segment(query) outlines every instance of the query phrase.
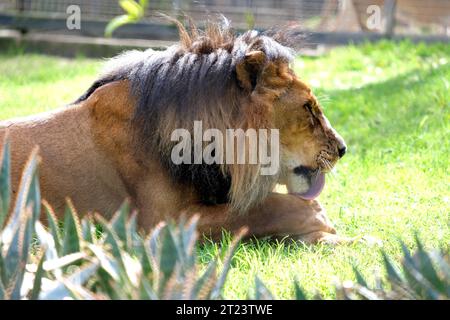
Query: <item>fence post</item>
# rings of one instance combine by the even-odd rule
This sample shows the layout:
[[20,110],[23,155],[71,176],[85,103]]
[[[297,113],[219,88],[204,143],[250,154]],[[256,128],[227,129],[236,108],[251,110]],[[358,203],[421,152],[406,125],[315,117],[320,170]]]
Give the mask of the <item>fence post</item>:
[[21,12],[23,12],[25,8],[25,5],[24,0],[17,0],[16,3],[16,9]]
[[385,28],[384,32],[386,36],[386,37],[390,37],[394,35],[395,22],[396,0],[385,0],[383,11],[384,9],[385,23]]

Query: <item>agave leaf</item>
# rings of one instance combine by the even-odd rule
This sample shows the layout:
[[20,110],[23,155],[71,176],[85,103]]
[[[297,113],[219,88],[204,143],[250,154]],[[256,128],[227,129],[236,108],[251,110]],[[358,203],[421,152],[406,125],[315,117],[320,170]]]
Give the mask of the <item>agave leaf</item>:
[[405,275],[407,275],[407,280],[410,286],[417,294],[419,298],[430,300],[437,300],[441,297],[439,293],[432,285],[418,270],[414,268],[410,265],[405,265],[404,268]]
[[110,222],[111,227],[112,229],[115,233],[118,239],[124,244],[125,248],[130,248],[130,247],[127,242],[127,229],[126,231],[127,220],[128,214],[129,216],[130,208],[129,201],[125,201],[119,209],[115,214]]
[[61,279],[53,281],[53,285],[50,289],[41,292],[39,296],[39,300],[60,300],[66,298],[71,297],[71,293],[66,286],[67,282],[76,285],[81,286],[97,271],[98,267],[98,263],[93,262],[82,268],[76,272],[66,279]]
[[13,231],[17,229],[17,224],[24,220],[20,217],[26,212],[27,203],[29,195],[30,186],[34,178],[39,160],[38,153],[38,148],[35,148],[32,152],[25,166],[25,168],[22,174],[21,180],[18,191],[15,204],[10,218],[1,235],[3,243],[9,243],[12,237]]
[[418,298],[433,299],[433,300],[438,299],[439,293],[435,289],[432,284],[428,281],[420,271],[420,268],[415,262],[404,244],[402,246],[404,253],[404,259],[402,264],[405,277],[409,287],[416,293]]
[[67,204],[65,212],[64,227],[65,233],[64,231],[65,236],[64,237],[62,251],[63,255],[67,255],[73,253],[79,252],[81,249],[81,243],[82,239],[80,221],[71,201],[67,199]]
[[372,291],[365,286],[362,286],[358,284],[356,284],[355,287],[356,291],[360,297],[361,297],[367,300],[381,300],[376,293]]
[[0,281],[0,300],[6,300],[6,291],[3,285],[2,281]]
[[160,293],[166,283],[174,272],[177,261],[177,249],[171,230],[171,226],[165,226],[161,231],[161,238],[160,249],[158,255],[158,268],[160,272],[160,280],[158,285]]
[[16,224],[16,228],[13,233],[12,239],[7,249],[6,254],[3,260],[4,263],[6,286],[11,293],[10,296],[11,299],[20,299],[20,291],[27,261],[28,259],[28,249],[30,244],[32,228],[31,227],[31,217],[32,213],[30,208],[28,207],[20,217],[22,221],[20,221]]
[[141,279],[140,290],[140,300],[159,300],[157,295],[153,290],[150,283],[146,277],[142,277]]
[[21,246],[20,261],[17,270],[17,275],[13,289],[11,293],[11,299],[21,299],[21,291],[24,279],[26,267],[29,255],[29,250],[31,246],[32,237],[33,233],[33,210],[29,207],[25,210],[27,210],[26,219],[20,229],[25,228],[21,233],[20,242],[22,243],[18,245]]
[[389,281],[393,282],[400,283],[402,282],[402,278],[397,269],[392,263],[388,256],[387,255],[383,249],[382,254],[383,258],[386,271],[387,271]]
[[47,259],[48,260],[53,260],[58,258],[58,255],[56,247],[55,239],[56,238],[51,235],[53,234],[48,233],[39,221],[38,220],[35,224],[35,228],[36,234],[41,245],[44,248]]
[[102,247],[97,245],[89,244],[88,247],[94,254],[100,262],[100,266],[109,274],[114,281],[119,281],[120,275],[120,270],[117,261],[106,252],[104,251]]
[[74,284],[66,280],[62,279],[61,281],[63,282],[66,288],[71,295],[72,298],[76,300],[97,300],[97,296],[96,295],[80,285]]
[[436,251],[431,253],[431,257],[432,259],[435,263],[443,277],[446,288],[446,294],[449,299],[450,297],[450,266],[448,262],[445,259],[444,253],[438,252],[440,251]]
[[50,205],[44,200],[43,203],[44,208],[45,208],[48,225],[53,241],[55,250],[56,250],[57,255],[63,255],[62,248],[63,247],[62,243],[59,225],[55,214]]
[[11,191],[11,165],[10,161],[11,156],[10,149],[10,143],[8,138],[6,137],[4,141],[2,153],[1,151],[0,156],[0,230],[2,229],[3,225],[8,213],[10,207]]
[[47,271],[51,271],[67,267],[73,264],[78,261],[83,259],[87,257],[87,254],[84,252],[79,252],[75,253],[69,254],[59,258],[52,260],[48,260],[44,262],[44,270]]
[[111,277],[109,273],[104,270],[106,269],[100,268],[96,274],[97,278],[96,279],[98,282],[102,292],[104,292],[106,296],[110,299],[115,300],[119,300],[123,298],[122,294],[123,288],[116,288],[116,285],[118,282],[111,281]]
[[363,287],[367,287],[368,288],[367,282],[365,280],[363,276],[355,265],[352,266],[352,267],[355,274],[356,279],[358,284]]
[[231,261],[240,242],[242,238],[247,232],[248,231],[246,228],[242,228],[238,233],[232,243],[229,250],[227,255],[224,261],[224,265],[221,273],[211,294],[211,299],[218,299],[220,295],[230,268],[231,266]]
[[197,227],[200,216],[195,214],[188,222],[187,226],[179,230],[181,235],[184,252],[186,252],[186,256],[185,259],[188,267],[194,266],[195,262],[195,257],[196,257],[193,253],[198,236],[197,233]]
[[175,260],[180,268],[180,272],[184,274],[187,270],[187,258],[188,254],[185,252],[183,244],[182,236],[184,225],[180,228],[176,229],[175,225],[170,225],[168,229],[168,231],[171,235],[171,237],[173,241],[175,250],[174,251],[176,254]]
[[200,278],[195,282],[190,291],[185,299],[192,300],[208,299],[214,286],[215,282],[217,279],[216,270],[217,272],[217,260],[213,260],[213,261],[209,263],[206,269]]
[[133,250],[140,253],[143,247],[144,243],[141,241],[142,239],[139,235],[137,231],[137,213],[133,212],[131,216],[126,225],[126,242],[129,246],[130,250],[132,249]]
[[299,281],[294,281],[294,288],[295,296],[295,300],[308,300],[308,299],[302,288],[300,286],[298,282]]
[[160,223],[152,230],[148,237],[148,247],[150,254],[149,256],[151,259],[154,269],[158,269],[158,262],[156,261],[156,257],[157,257],[159,253],[158,254],[159,245],[160,241],[159,241],[162,231],[166,228],[166,224],[164,223]]
[[144,275],[150,275],[153,269],[152,268],[152,264],[151,260],[150,255],[147,248],[145,247],[144,242],[141,238],[140,240],[142,243],[142,248],[141,259],[141,263],[143,274]]
[[[3,248],[4,247],[2,243],[1,242],[1,238],[0,239],[0,283],[5,284],[7,283],[7,277],[5,264],[3,256],[4,251]],[[0,236],[1,237],[1,235]]]
[[255,300],[274,300],[274,298],[271,292],[257,276],[255,276]]
[[39,219],[41,208],[41,198],[39,180],[39,168],[36,166],[34,173],[32,176],[29,189],[27,198],[26,205],[32,208],[32,213],[33,211],[32,218],[33,224]]
[[95,227],[90,216],[85,216],[81,221],[82,236],[83,240],[87,242],[88,243],[94,243],[95,235]]
[[96,220],[99,221],[105,235],[105,238],[104,243],[110,245],[111,247],[113,256],[118,260],[122,267],[124,267],[123,259],[121,249],[123,245],[119,239],[109,223],[101,216],[100,215],[96,215]]
[[134,287],[138,287],[139,285],[139,278],[141,277],[142,273],[142,268],[138,260],[130,256],[127,252],[123,252],[122,255],[126,273],[131,283]]
[[447,289],[444,282],[440,279],[433,265],[432,261],[430,257],[425,250],[416,233],[415,239],[418,248],[416,252],[417,257],[419,270],[424,277],[440,292],[445,295]]
[[44,267],[45,255],[46,257],[45,252],[44,252],[39,260],[38,266],[35,275],[33,287],[30,297],[30,300],[37,300],[41,290],[42,278],[44,274]]

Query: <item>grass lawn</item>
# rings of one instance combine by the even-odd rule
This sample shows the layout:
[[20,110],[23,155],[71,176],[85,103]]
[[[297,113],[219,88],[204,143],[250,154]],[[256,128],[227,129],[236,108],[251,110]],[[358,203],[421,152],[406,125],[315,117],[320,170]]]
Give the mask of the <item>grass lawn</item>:
[[[402,253],[398,242],[400,238],[410,247],[414,248],[414,231],[418,234],[428,248],[443,246],[448,249],[450,242],[450,187],[449,183],[450,127],[450,45],[416,45],[406,42],[401,43],[381,42],[376,44],[338,48],[324,56],[315,58],[298,58],[295,67],[299,76],[315,89],[331,122],[345,139],[349,147],[348,153],[338,165],[334,176],[329,176],[325,190],[319,198],[339,232],[350,236],[370,235],[382,240],[384,250],[398,263]],[[245,298],[249,289],[253,287],[255,274],[259,276],[278,298],[290,298],[293,292],[292,280],[297,279],[310,295],[317,291],[327,298],[334,298],[333,282],[337,279],[354,279],[352,263],[371,281],[383,271],[379,247],[362,244],[335,247],[321,246],[283,245],[260,241],[241,245],[236,255],[224,293],[227,298]],[[102,61],[81,58],[73,60],[37,55],[0,54],[0,119],[32,114],[66,104],[76,99],[94,80]],[[212,244],[200,249],[201,259],[206,262],[220,252],[219,245]]]

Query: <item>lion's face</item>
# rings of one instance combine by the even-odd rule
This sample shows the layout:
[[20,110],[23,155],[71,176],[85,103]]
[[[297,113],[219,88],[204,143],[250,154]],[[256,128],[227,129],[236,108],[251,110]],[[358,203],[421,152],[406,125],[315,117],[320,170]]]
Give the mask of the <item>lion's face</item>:
[[276,127],[280,129],[280,144],[282,173],[280,183],[286,184],[289,193],[296,194],[306,199],[312,199],[318,196],[324,185],[324,174],[330,171],[339,159],[345,154],[346,148],[344,140],[332,127],[322,110],[317,100],[309,87],[294,76],[287,91],[278,98],[274,107]]

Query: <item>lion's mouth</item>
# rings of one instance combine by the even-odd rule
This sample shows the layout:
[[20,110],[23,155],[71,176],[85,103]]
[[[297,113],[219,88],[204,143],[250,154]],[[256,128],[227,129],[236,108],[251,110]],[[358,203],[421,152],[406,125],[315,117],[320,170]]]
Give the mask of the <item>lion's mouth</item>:
[[302,167],[298,170],[294,170],[295,173],[301,176],[308,181],[309,189],[304,192],[292,192],[290,193],[301,198],[305,200],[312,200],[318,197],[321,193],[325,185],[325,173],[320,170],[315,170],[307,169],[304,167]]

